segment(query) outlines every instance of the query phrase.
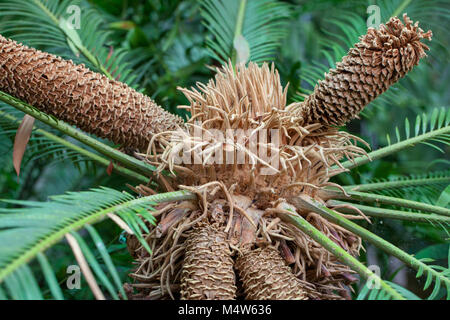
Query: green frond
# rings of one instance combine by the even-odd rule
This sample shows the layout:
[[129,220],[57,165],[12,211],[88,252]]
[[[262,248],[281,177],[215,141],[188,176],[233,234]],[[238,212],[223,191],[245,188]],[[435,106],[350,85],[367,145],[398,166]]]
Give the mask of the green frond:
[[27,262],[39,253],[58,241],[67,233],[77,229],[88,223],[96,222],[109,212],[106,208],[113,208],[119,204],[126,203],[134,199],[131,195],[106,188],[77,193],[72,192],[65,195],[52,197],[50,202],[39,202],[12,200],[2,200],[6,203],[16,206],[24,206],[20,208],[0,208],[0,223],[2,227],[0,238],[9,246],[2,246],[0,258],[0,280],[23,264]]
[[322,233],[301,216],[293,213],[294,214],[282,214],[282,218],[287,220],[313,239],[327,250],[338,258],[342,262],[358,273],[364,279],[378,282],[380,285],[380,289],[385,297],[388,299],[404,300],[405,298],[377,275],[374,273],[332,240]]
[[319,192],[324,199],[340,199],[364,202],[374,203],[378,203],[400,207],[404,208],[408,208],[430,213],[446,216],[450,216],[450,209],[443,207],[415,201],[399,198],[369,193],[354,191],[348,191],[344,193],[343,190],[332,188],[319,191]]
[[450,299],[450,269],[432,265],[427,265],[424,260],[420,260],[402,250],[394,245],[357,224],[349,220],[315,200],[311,198],[301,197],[297,197],[292,199],[291,199],[296,207],[302,210],[309,210],[318,214],[319,214],[331,222],[336,224],[348,230],[361,237],[362,239],[371,243],[378,248],[391,255],[397,258],[408,266],[416,270],[417,272],[417,277],[425,276],[426,279],[425,290],[434,282],[434,289],[430,297],[430,299],[434,298],[440,290],[441,286],[445,286],[447,293],[447,299]]
[[[112,79],[117,79],[130,85],[134,84],[135,77],[131,72],[126,57],[127,52],[122,49],[115,50],[111,47],[107,47],[109,32],[102,28],[104,21],[101,15],[86,2],[82,0],[64,0],[60,1],[48,0],[20,0],[14,1],[0,0],[0,33],[17,41],[33,47],[44,48],[48,51],[79,62],[85,63],[95,71],[101,72]],[[72,19],[77,12],[70,9],[76,6],[80,9],[79,26],[68,26],[68,23],[73,23]]]
[[[369,192],[388,196],[402,198],[417,201],[426,202],[434,205],[444,190],[450,183],[450,171],[439,171],[420,175],[400,176],[391,176],[386,179],[375,179],[370,182],[362,184],[345,186],[344,189],[351,191]],[[447,205],[440,205],[445,207]]]
[[[89,225],[101,221],[109,214],[113,213],[122,219],[144,247],[151,253],[151,250],[143,237],[142,231],[148,231],[148,224],[154,224],[155,219],[149,212],[156,203],[192,199],[196,196],[183,191],[155,195],[136,199],[131,195],[125,192],[120,192],[113,189],[103,187],[82,192],[69,192],[63,195],[50,197],[50,202],[41,202],[17,200],[3,200],[3,202],[15,207],[0,208],[0,241],[9,245],[0,247],[0,284],[4,282],[12,298],[36,298],[35,291],[40,293],[40,290],[29,290],[36,281],[30,273],[26,263],[38,256],[39,261],[47,282],[52,293],[55,298],[61,298],[61,292],[58,291],[54,275],[45,258],[40,254],[63,238],[69,232],[76,240],[89,264],[93,269],[97,277],[113,297],[118,298],[116,292],[121,290],[120,279],[100,237],[96,231]],[[83,239],[75,231],[85,226],[114,280],[111,282],[99,265],[96,258]]]
[[447,207],[450,203],[450,185],[448,185],[442,192],[439,197],[436,204],[437,205],[444,207]]
[[[385,300],[388,298],[383,290],[376,288],[372,288],[373,281],[367,281],[362,288],[358,294],[356,300]],[[384,281],[400,294],[408,300],[422,300],[418,296],[413,293],[405,288],[395,283],[385,280]]]
[[[119,289],[123,286],[119,281],[119,288],[114,287],[110,280],[108,278],[94,255],[86,243],[80,235],[76,232],[69,232],[75,238],[79,245],[82,251],[85,258],[94,271],[97,278],[102,285],[106,288],[110,295],[113,299],[117,300],[120,298],[117,294],[118,289]],[[122,291],[123,293],[123,288]]]
[[420,144],[424,144],[444,153],[439,144],[450,145],[450,108],[437,108],[428,114],[417,115],[415,122],[411,125],[409,120],[405,118],[404,131],[404,135],[401,134],[398,126],[394,129],[397,142],[393,143],[390,135],[387,135],[387,146],[371,152],[366,156],[362,156],[352,160],[348,160],[342,163],[342,166],[347,169],[351,169],[367,163],[398,152],[404,149]]
[[[450,108],[446,107],[441,108],[435,108],[429,114],[424,113],[416,116],[415,122],[411,123],[408,118],[405,118],[404,123],[404,134],[402,135],[399,128],[395,126],[395,139],[390,135],[388,133],[386,138],[388,146],[392,145],[392,141],[396,140],[396,143],[399,143],[412,137],[412,138],[432,132],[434,130],[438,130],[450,126]],[[423,141],[419,142],[434,148],[443,153],[445,152],[433,142],[438,142],[446,145],[450,145],[450,134],[446,131],[444,134],[430,138],[429,141]]]
[[46,257],[43,253],[39,252],[36,257],[39,262],[40,266],[45,278],[46,282],[48,285],[52,295],[56,300],[64,300],[64,297],[62,292],[61,289],[58,284],[57,279],[51,266]]
[[450,170],[446,171],[440,171],[414,175],[404,176],[392,176],[387,179],[375,179],[367,183],[356,185],[350,185],[343,187],[346,189],[356,191],[366,192],[381,191],[387,189],[417,188],[423,186],[431,186],[438,185],[436,186],[447,185],[450,183]]
[[4,282],[5,282],[6,291],[8,292],[10,297],[15,300],[43,300],[43,297],[37,282],[30,268],[26,265],[22,265],[12,274],[7,277]]
[[[429,223],[433,225],[436,223],[440,223],[448,228],[450,225],[450,216],[446,216],[434,214],[427,214],[416,212],[407,212],[399,210],[396,210],[379,207],[363,205],[341,201],[335,200],[330,200],[328,205],[334,206],[338,206],[337,211],[345,213],[356,214],[356,210],[351,208],[352,207],[358,209],[366,215],[370,217],[370,216],[383,218],[403,220],[408,221]],[[344,207],[340,205],[347,205]]]
[[287,27],[289,23],[289,18],[291,14],[289,5],[275,0],[203,0],[201,4],[201,14],[203,18],[203,22],[211,34],[213,38],[207,38],[206,43],[209,54],[215,59],[225,65],[230,58],[233,63],[253,61],[259,63],[273,59],[274,55],[282,40],[287,35]]
[[86,225],[85,227],[90,235],[92,239],[106,266],[109,273],[112,277],[115,285],[119,290],[123,298],[127,298],[125,293],[121,282],[120,277],[104,243],[97,231],[90,225]]

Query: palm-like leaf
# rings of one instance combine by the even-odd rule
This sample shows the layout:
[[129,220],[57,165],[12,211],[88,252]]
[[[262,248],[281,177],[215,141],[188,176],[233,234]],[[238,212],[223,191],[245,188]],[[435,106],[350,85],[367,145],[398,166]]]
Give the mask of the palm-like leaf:
[[[342,216],[315,200],[306,196],[302,196],[292,199],[297,208],[307,209],[321,215],[330,221],[354,233],[389,254],[397,258],[410,267],[417,271],[416,277],[426,276],[425,291],[434,281],[434,290],[428,299],[433,299],[439,292],[441,286],[445,286],[447,299],[450,299],[450,269],[435,265],[426,265],[427,260],[422,259],[420,260],[405,252],[391,243],[372,233],[366,229]],[[386,292],[389,296],[389,288]],[[450,210],[448,210],[450,215]]]
[[287,26],[289,22],[290,12],[290,7],[284,3],[273,0],[222,0],[216,1],[206,0],[202,2],[202,8],[201,13],[205,24],[213,38],[209,38],[206,42],[210,55],[224,65],[231,58],[233,62],[245,62],[249,61],[258,62],[266,61],[272,59],[276,50],[287,33]]
[[[53,197],[51,202],[32,202],[13,200],[3,200],[12,205],[26,207],[22,208],[0,208],[0,223],[2,227],[0,234],[0,239],[7,242],[9,246],[2,246],[0,255],[1,279],[24,262],[28,261],[38,253],[58,241],[67,233],[77,229],[88,223],[96,222],[107,214],[120,209],[119,205],[129,202],[134,199],[130,194],[118,192],[112,189],[103,188],[79,193],[69,193],[65,195]],[[125,205],[122,210],[127,220],[135,216],[130,214],[133,209],[132,205]],[[153,221],[148,214],[147,217],[148,221]]]
[[402,136],[397,126],[395,129],[395,133],[397,141],[396,143],[391,143],[391,137],[387,134],[387,140],[388,146],[379,149],[371,152],[367,156],[363,156],[343,162],[342,166],[347,169],[351,169],[367,163],[374,160],[379,159],[413,146],[417,144],[424,144],[444,153],[444,152],[436,143],[445,145],[450,145],[450,109],[446,108],[435,109],[429,114],[417,115],[414,126],[411,125],[409,120],[405,118],[404,139]]
[[431,203],[431,204],[436,202],[444,190],[450,183],[450,171],[439,171],[420,175],[402,176],[393,176],[386,179],[377,179],[363,184],[346,186],[345,189],[349,190],[367,192],[371,192],[379,194],[401,198]]
[[[108,256],[100,237],[92,227],[87,226],[102,220],[108,215],[115,214],[120,218],[137,237],[143,246],[150,252],[147,242],[143,239],[142,231],[148,231],[147,225],[155,222],[154,218],[149,211],[155,203],[188,199],[196,197],[185,192],[168,193],[136,199],[132,195],[109,188],[101,188],[83,192],[71,192],[64,195],[50,197],[50,202],[41,202],[10,200],[3,200],[8,204],[21,207],[9,208],[0,208],[0,240],[9,245],[0,247],[0,282],[4,281],[12,297],[19,292],[27,291],[27,283],[32,285],[35,281],[25,264],[45,250],[60,240],[69,232],[75,238],[88,262],[93,268],[96,275],[113,297],[119,298],[115,292],[121,288],[120,282],[117,275],[112,274],[116,289],[100,268],[96,259],[82,238],[77,235],[75,231],[86,226],[110,271],[115,270],[111,260]],[[54,278],[42,255],[39,259],[50,288],[54,287]],[[31,290],[29,298],[37,298]],[[53,288],[53,293],[57,299],[57,290]]]

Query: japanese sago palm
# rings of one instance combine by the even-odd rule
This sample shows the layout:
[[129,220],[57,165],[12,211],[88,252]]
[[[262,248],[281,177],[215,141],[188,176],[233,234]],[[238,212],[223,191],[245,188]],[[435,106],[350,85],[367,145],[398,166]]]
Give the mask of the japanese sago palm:
[[[370,28],[339,63],[318,84],[304,102],[287,103],[287,88],[282,86],[278,72],[273,64],[228,64],[216,69],[216,76],[206,84],[198,83],[197,88],[179,88],[190,104],[182,107],[191,113],[186,124],[180,118],[165,111],[149,98],[121,83],[50,54],[32,49],[0,36],[0,89],[62,120],[135,151],[136,156],[157,167],[156,175],[163,189],[170,191],[183,189],[197,195],[197,200],[160,205],[154,215],[159,223],[145,235],[151,254],[130,236],[126,243],[138,266],[131,276],[140,283],[137,294],[129,291],[128,298],[237,299],[342,299],[348,297],[347,286],[355,280],[352,270],[291,221],[304,219],[352,256],[357,256],[361,248],[361,239],[357,234],[311,210],[308,204],[315,203],[325,208],[334,207],[328,187],[343,188],[329,181],[331,177],[346,170],[339,161],[367,155],[357,144],[360,139],[338,128],[357,116],[365,106],[385,91],[419,63],[428,48],[421,40],[431,40],[431,31],[424,32],[404,14],[404,24],[397,17],[376,29]],[[360,214],[348,216],[354,219],[368,219],[358,208],[351,208]],[[135,188],[144,196],[154,193],[145,186]]]

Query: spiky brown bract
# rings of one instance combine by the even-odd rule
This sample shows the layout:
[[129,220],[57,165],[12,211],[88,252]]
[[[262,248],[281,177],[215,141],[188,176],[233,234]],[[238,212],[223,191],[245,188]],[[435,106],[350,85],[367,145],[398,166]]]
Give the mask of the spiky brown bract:
[[61,58],[17,43],[0,36],[0,89],[30,104],[43,111],[93,134],[130,148],[136,148],[142,151],[146,149],[151,138],[156,133],[175,129],[183,122],[181,118],[167,112],[157,105],[153,100],[118,81],[108,79],[106,76],[91,71],[82,65],[75,65],[72,61],[68,61]]
[[[181,89],[191,104],[181,107],[190,111],[191,117],[185,125],[185,130],[158,134],[158,140],[163,146],[162,151],[153,146],[147,156],[149,162],[159,166],[159,170],[168,169],[177,171],[177,183],[191,186],[200,185],[213,181],[220,181],[228,188],[234,189],[236,193],[259,199],[263,198],[273,200],[302,192],[314,193],[316,189],[326,185],[330,176],[342,172],[343,168],[331,169],[333,165],[339,165],[339,160],[344,157],[351,159],[365,153],[362,149],[356,146],[357,138],[345,132],[316,123],[304,124],[304,117],[288,111],[299,104],[286,105],[286,97],[287,87],[283,89],[278,72],[274,67],[265,63],[260,67],[251,61],[247,66],[240,64],[235,68],[230,65],[216,69],[217,75],[205,85],[197,82],[198,89]],[[196,150],[188,155],[188,161],[176,166],[176,161],[183,158],[183,151]],[[260,141],[259,133],[265,134],[267,141]]]
[[280,254],[277,249],[269,246],[264,248],[260,248],[253,250],[243,251],[236,260],[236,268],[238,272],[246,295],[246,299],[251,300],[304,300],[308,299],[307,293],[305,289],[305,285],[293,274]]
[[206,223],[195,227],[187,239],[185,257],[182,269],[181,278],[181,299],[194,300],[231,300],[236,298],[236,293],[235,276],[233,268],[234,263],[231,257],[231,250],[226,240],[227,235],[220,227]]
[[[256,267],[262,272],[268,268],[277,276],[279,281],[289,281],[288,285],[282,283],[275,287],[270,277],[253,277],[243,269],[249,267],[249,261],[241,257],[242,286],[247,298],[257,298],[253,288],[264,291],[259,298],[304,299],[306,294],[299,284],[303,281],[309,286],[308,298],[329,299],[339,299],[346,290],[345,275],[351,273],[350,269],[339,264],[336,258],[296,229],[277,218],[282,200],[303,193],[307,194],[319,200],[317,191],[330,185],[329,177],[346,169],[339,167],[341,158],[351,159],[366,153],[356,145],[359,139],[339,130],[316,123],[305,124],[304,116],[289,112],[299,104],[286,105],[286,88],[282,87],[279,75],[273,65],[248,63],[249,65],[225,66],[216,70],[216,76],[205,85],[198,82],[197,89],[181,89],[191,104],[183,107],[192,113],[183,130],[161,133],[154,137],[158,144],[151,143],[148,154],[143,154],[150,163],[158,166],[159,170],[167,169],[178,172],[176,176],[165,176],[166,183],[173,189],[183,188],[199,194],[199,210],[204,217],[221,216],[228,243],[234,250],[234,258],[240,251],[260,260]],[[195,257],[197,250],[187,250],[183,261],[177,260],[179,250],[190,245],[188,241],[183,241],[183,231],[196,226],[189,221],[198,220],[198,214],[191,213],[171,226],[171,234],[166,236],[174,239],[171,247],[169,239],[162,241],[150,234],[148,239],[150,247],[155,248],[154,262],[144,257],[141,265],[132,277],[140,281],[145,280],[149,297],[162,297],[161,292],[168,292],[179,283],[180,270]],[[359,252],[359,238],[341,230],[332,224],[314,217],[314,225],[327,234],[335,238],[352,256]],[[266,262],[257,248],[261,243],[273,248]],[[291,265],[279,264],[280,253],[275,250],[290,252]],[[160,225],[167,225],[172,219],[170,211],[161,217]],[[185,280],[184,289],[199,290],[202,280],[198,277],[196,285],[189,286]],[[260,140],[259,132],[267,133],[267,141]],[[205,297],[201,290],[195,292],[194,297]],[[244,152],[244,161],[238,162],[239,152]],[[228,152],[232,154],[231,163],[225,161]],[[186,158],[182,152],[196,150]],[[172,256],[176,267],[169,267],[167,261],[172,261]],[[231,279],[234,275],[231,269],[226,277]],[[311,220],[307,211],[301,215]],[[230,128],[239,130],[228,135]],[[160,281],[160,286],[155,286],[155,281]],[[177,163],[182,157],[185,162]]]
[[419,63],[420,59],[426,56],[425,51],[430,49],[420,40],[425,39],[431,40],[432,31],[425,32],[418,27],[418,22],[414,23],[404,14],[404,24],[396,17],[391,18],[385,25],[380,25],[379,29],[369,28],[366,35],[362,36],[360,40],[336,66],[336,69],[332,69],[325,76],[325,80],[321,81],[316,85],[313,93],[308,96],[297,112],[304,117],[307,123],[320,123],[328,125],[341,125],[358,116],[364,107],[394,84],[415,66]]

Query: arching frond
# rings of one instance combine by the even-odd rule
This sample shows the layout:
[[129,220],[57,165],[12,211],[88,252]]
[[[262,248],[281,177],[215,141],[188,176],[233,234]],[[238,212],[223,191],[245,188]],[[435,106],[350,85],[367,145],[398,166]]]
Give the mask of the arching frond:
[[282,214],[282,218],[288,220],[305,233],[331,253],[335,255],[339,260],[347,265],[359,274],[364,279],[377,282],[386,299],[393,299],[404,300],[405,298],[396,290],[360,262],[332,240],[326,236],[312,225],[305,219],[299,215],[294,213],[290,214]]
[[210,55],[221,63],[225,65],[230,58],[233,63],[251,61],[259,63],[266,61],[271,60],[281,41],[287,34],[287,26],[289,22],[290,12],[290,8],[287,4],[274,0],[220,0],[216,1],[202,0],[201,14],[204,20],[204,23],[211,34],[212,38],[207,39],[206,42]]
[[[51,197],[49,202],[41,202],[14,200],[4,200],[2,201],[16,207],[0,208],[0,241],[9,245],[0,247],[0,284],[4,282],[8,292],[12,298],[36,298],[33,291],[28,292],[34,281],[25,264],[59,241],[67,234],[71,234],[78,244],[80,252],[75,252],[75,256],[82,254],[87,263],[91,266],[100,282],[106,287],[111,296],[117,298],[116,292],[121,286],[118,275],[113,272],[114,266],[105,249],[100,237],[94,229],[88,225],[98,222],[109,216],[115,221],[120,220],[122,225],[126,223],[126,228],[135,235],[143,247],[152,252],[143,236],[142,232],[148,232],[148,224],[154,224],[155,219],[150,212],[156,203],[191,199],[196,196],[182,191],[157,195],[135,199],[131,194],[104,187],[83,192],[69,192],[63,195]],[[74,232],[84,227],[86,227],[112,276],[115,287],[100,268],[96,259],[82,238]],[[40,256],[39,260],[46,279],[55,298],[60,298],[60,294],[55,286],[55,280],[44,256]]]
[[362,184],[345,186],[344,189],[354,191],[368,192],[418,201],[422,201],[430,203],[435,203],[443,191],[450,183],[450,171],[438,171],[424,174],[405,176],[393,176],[386,179],[376,179],[370,182]]
[[361,237],[362,239],[371,243],[383,251],[397,258],[408,266],[417,271],[417,277],[426,276],[425,290],[434,282],[434,289],[431,295],[431,300],[439,292],[440,288],[445,286],[446,290],[447,299],[450,299],[450,269],[445,268],[438,266],[425,264],[426,260],[420,260],[402,250],[394,245],[357,224],[340,215],[317,201],[307,196],[302,196],[291,199],[292,203],[299,209],[306,209],[316,213]]
[[[0,208],[0,222],[2,226],[0,233],[0,238],[7,242],[9,246],[2,246],[0,258],[0,280],[24,263],[28,261],[38,253],[60,240],[66,233],[76,230],[88,223],[96,222],[107,214],[118,210],[122,210],[124,217],[128,220],[134,217],[132,204],[128,204],[135,199],[129,194],[106,188],[102,188],[84,192],[72,192],[65,195],[51,197],[51,202],[37,202],[13,200],[2,200],[10,205],[25,206],[21,208]],[[147,218],[150,222],[154,220],[147,215]]]
[[450,108],[436,108],[429,114],[417,115],[414,125],[411,125],[409,120],[405,119],[404,131],[405,133],[403,138],[398,127],[395,128],[395,135],[398,142],[392,143],[391,135],[387,135],[387,140],[388,146],[379,149],[368,153],[368,157],[364,156],[359,157],[352,160],[348,160],[342,163],[342,166],[347,169],[351,169],[367,163],[398,152],[402,150],[419,144],[423,144],[431,147],[443,153],[445,152],[436,144],[450,145]]
[[[385,300],[389,298],[384,291],[380,289],[374,281],[367,281],[359,292],[356,300]],[[404,297],[409,300],[421,300],[419,297],[405,288],[395,283],[385,280],[385,282],[398,292]]]

